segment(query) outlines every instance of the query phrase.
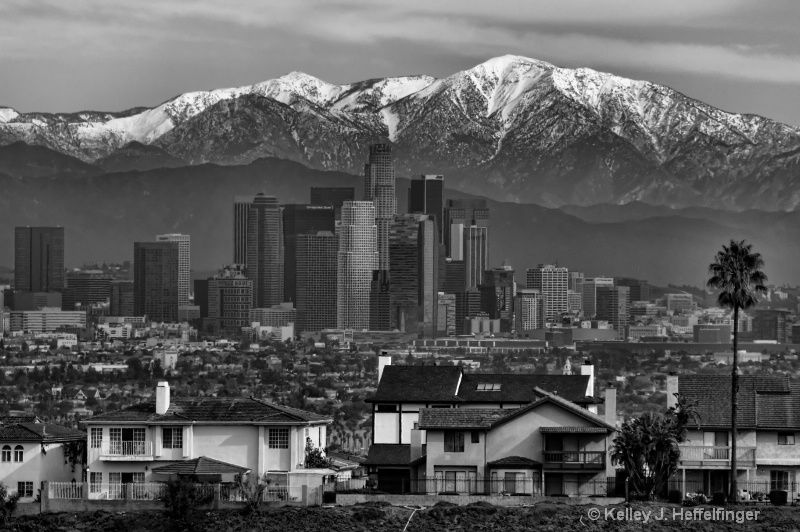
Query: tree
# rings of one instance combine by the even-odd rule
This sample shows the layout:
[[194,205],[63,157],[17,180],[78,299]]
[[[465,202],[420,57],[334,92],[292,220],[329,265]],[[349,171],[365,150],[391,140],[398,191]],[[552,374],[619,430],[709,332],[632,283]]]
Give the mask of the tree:
[[729,246],[723,246],[709,266],[709,279],[706,286],[710,289],[719,290],[718,303],[733,310],[733,353],[731,387],[731,462],[729,502],[735,503],[737,499],[737,454],[738,372],[738,333],[739,311],[747,309],[757,304],[757,294],[765,294],[767,277],[762,270],[764,262],[760,254],[752,251],[752,245],[742,241],[731,240]]
[[325,457],[321,449],[317,448],[313,443],[312,438],[306,438],[306,448],[305,467],[310,469],[323,468],[330,468],[332,462],[330,458]]

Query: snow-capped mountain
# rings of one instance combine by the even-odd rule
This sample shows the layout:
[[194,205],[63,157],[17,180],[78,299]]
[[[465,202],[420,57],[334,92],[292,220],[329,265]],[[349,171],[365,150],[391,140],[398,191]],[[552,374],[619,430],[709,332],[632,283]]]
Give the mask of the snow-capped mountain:
[[170,156],[188,163],[244,164],[268,155],[298,161],[315,168],[360,172],[370,143],[381,141],[393,143],[399,173],[445,173],[451,186],[497,198],[553,205],[640,201],[676,206],[701,205],[730,208],[793,209],[800,205],[800,130],[758,116],[727,113],[662,86],[585,69],[566,69],[526,57],[502,56],[443,79],[421,76],[378,79],[338,86],[299,72],[249,86],[183,94],[153,109],[138,108],[118,113],[20,114],[12,109],[0,109],[0,146],[18,141],[39,145],[91,162],[105,160],[131,142],[155,146]]

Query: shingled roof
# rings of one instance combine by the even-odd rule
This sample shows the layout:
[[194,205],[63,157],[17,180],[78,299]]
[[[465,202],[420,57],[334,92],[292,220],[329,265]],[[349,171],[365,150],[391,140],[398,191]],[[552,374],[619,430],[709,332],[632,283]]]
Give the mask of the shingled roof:
[[87,436],[85,432],[53,424],[45,423],[18,423],[0,427],[0,442],[29,442],[33,441],[43,443],[56,443],[81,440],[85,440]]
[[160,415],[155,413],[155,402],[142,403],[120,410],[97,415],[85,421],[87,423],[110,423],[127,422],[150,423],[222,422],[290,424],[300,422],[331,422],[329,417],[252,398],[209,398],[175,398],[171,400],[167,413]]
[[[737,425],[743,429],[800,429],[800,386],[791,384],[788,376],[762,376],[740,375],[739,382]],[[678,391],[691,402],[697,401],[696,408],[700,418],[699,423],[702,428],[729,428],[731,424],[731,375],[680,375],[678,382]]]
[[374,402],[379,401],[416,402],[454,401],[461,373],[461,368],[456,366],[401,366],[389,365],[384,368],[376,394],[367,401]]
[[229,473],[242,474],[250,472],[248,468],[202,456],[200,458],[177,461],[152,468],[152,472],[157,474],[196,475],[229,474]]
[[435,429],[439,428],[456,429],[488,429],[492,427],[493,423],[515,411],[517,409],[484,409],[462,408],[454,409],[450,408],[428,409],[420,409],[418,425],[419,429]]
[[380,465],[389,466],[393,465],[402,466],[408,466],[410,461],[410,444],[372,444],[369,449],[367,460],[362,465]]

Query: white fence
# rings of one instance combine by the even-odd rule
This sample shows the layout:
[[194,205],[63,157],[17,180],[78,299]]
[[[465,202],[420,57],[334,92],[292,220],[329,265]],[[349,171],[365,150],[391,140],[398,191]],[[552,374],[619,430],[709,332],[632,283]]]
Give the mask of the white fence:
[[83,484],[68,482],[50,482],[48,486],[48,497],[55,499],[82,499],[84,495],[83,492]]
[[[89,484],[89,489],[90,493],[89,498],[96,499],[116,500],[123,499],[146,500],[155,500],[163,498],[166,492],[166,483],[151,482],[149,483],[93,483]],[[59,497],[50,495],[53,498],[68,498],[66,497]]]

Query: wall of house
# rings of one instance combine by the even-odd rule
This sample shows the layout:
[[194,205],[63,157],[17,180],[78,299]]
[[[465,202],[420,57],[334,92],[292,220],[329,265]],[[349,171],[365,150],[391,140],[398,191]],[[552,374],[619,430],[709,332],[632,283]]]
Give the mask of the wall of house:
[[[21,499],[22,502],[30,502],[35,498],[42,481],[71,482],[73,478],[78,482],[82,481],[82,467],[79,463],[73,472],[71,466],[65,463],[65,458],[61,444],[47,444],[42,453],[42,445],[37,442],[0,442],[0,449],[5,445],[11,446],[11,462],[0,462],[0,480],[12,491],[17,491],[18,482],[33,482],[33,496]],[[14,462],[14,448],[20,444],[23,448],[23,462]]]
[[400,412],[377,412],[377,410],[373,413],[374,419],[374,431],[373,442],[377,444],[394,444],[398,443],[400,435]]
[[444,452],[444,438],[445,432],[441,430],[427,430],[427,441],[426,478],[434,478],[436,470],[456,470],[460,467],[476,467],[478,476],[484,477],[485,453],[485,447],[487,439],[485,431],[481,431],[479,443],[472,443],[470,430],[464,430],[464,452]]
[[258,427],[254,426],[232,425],[194,425],[193,430],[193,446],[191,458],[197,458],[202,456],[250,468],[253,472],[258,471]]
[[800,465],[800,440],[797,433],[792,432],[795,436],[795,445],[778,445],[778,431],[759,431],[756,435],[756,457],[757,463],[768,459],[770,465]]
[[[708,441],[713,442],[714,440],[713,433],[717,431],[707,430],[701,430],[693,429],[687,431],[687,441],[681,445],[692,446],[702,446],[713,445],[713,443],[707,443]],[[738,435],[737,444],[740,446],[753,447],[757,445],[756,431],[752,430],[739,430]],[[730,430],[728,430],[728,443],[730,446]]]

